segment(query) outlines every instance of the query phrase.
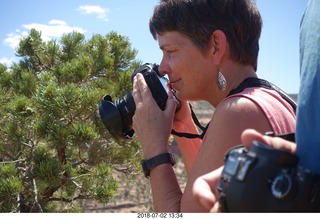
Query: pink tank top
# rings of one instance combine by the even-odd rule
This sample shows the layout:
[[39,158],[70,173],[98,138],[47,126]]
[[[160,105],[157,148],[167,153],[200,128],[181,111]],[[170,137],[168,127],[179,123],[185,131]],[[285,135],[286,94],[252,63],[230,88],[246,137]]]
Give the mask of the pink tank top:
[[233,97],[244,97],[252,101],[261,108],[269,122],[269,123],[273,130],[272,131],[276,134],[282,134],[291,132],[295,132],[296,122],[296,116],[294,111],[290,104],[279,95],[276,91],[259,87],[253,87],[251,88],[247,88],[240,93],[235,94],[228,97],[226,99]]

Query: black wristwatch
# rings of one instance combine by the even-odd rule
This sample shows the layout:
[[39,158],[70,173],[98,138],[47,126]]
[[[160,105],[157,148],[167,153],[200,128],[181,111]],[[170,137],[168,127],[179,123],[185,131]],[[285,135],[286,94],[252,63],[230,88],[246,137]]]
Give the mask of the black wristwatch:
[[173,166],[176,162],[175,163],[175,159],[173,155],[169,153],[165,153],[158,155],[147,160],[142,160],[141,164],[145,177],[149,178],[150,174],[150,171],[157,166],[165,163],[169,163]]

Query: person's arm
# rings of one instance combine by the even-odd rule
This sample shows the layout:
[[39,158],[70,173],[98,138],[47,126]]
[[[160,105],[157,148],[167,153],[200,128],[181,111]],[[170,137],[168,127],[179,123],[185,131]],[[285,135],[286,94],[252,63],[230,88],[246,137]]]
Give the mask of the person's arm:
[[[134,79],[132,94],[136,105],[136,110],[133,119],[133,128],[142,146],[144,159],[147,160],[161,154],[168,152],[168,140],[171,132],[174,113],[176,108],[176,104],[170,94],[165,111],[161,110],[153,98],[150,90],[141,74],[137,74]],[[166,163],[157,166],[150,171],[150,180],[152,191],[154,211],[161,212],[180,212],[180,202],[182,193],[173,169],[170,163]]]
[[[184,163],[186,169],[187,175],[189,175],[192,167],[197,155],[202,142],[202,139],[198,138],[190,139],[190,138],[174,136],[174,137],[176,141]],[[198,130],[192,118],[191,114],[191,110],[187,102],[183,101],[182,103],[181,101],[181,107],[179,111],[175,113],[175,115],[173,123],[173,129],[178,132],[182,133],[199,134]]]
[[176,136],[175,139],[177,143],[183,160],[186,170],[187,175],[189,175],[191,171],[193,165],[195,161],[198,154],[198,152],[202,142],[202,140],[197,138],[193,139],[190,139]]
[[320,8],[320,0],[309,0],[305,12],[301,20],[300,35],[300,76],[301,76],[299,93],[297,114],[297,118],[296,141],[299,146],[297,150],[297,154],[299,158],[299,164],[304,167],[320,174],[320,146],[319,148],[320,140],[320,116],[319,109],[320,87],[320,41],[319,43],[320,35],[320,18],[319,14]]

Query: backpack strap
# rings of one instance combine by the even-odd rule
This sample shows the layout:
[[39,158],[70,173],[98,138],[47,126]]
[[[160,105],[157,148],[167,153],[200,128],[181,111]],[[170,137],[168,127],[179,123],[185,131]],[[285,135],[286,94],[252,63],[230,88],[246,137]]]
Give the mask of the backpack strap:
[[[275,85],[266,80],[253,77],[249,77],[251,78],[246,78],[238,87],[230,91],[230,92],[227,96],[227,97],[235,94],[240,93],[247,88],[254,87],[262,87],[268,89],[274,90],[285,100],[290,104],[296,114],[297,103],[296,105],[296,103],[288,94],[281,89]],[[192,138],[198,138],[203,139],[203,138],[210,123],[210,121],[205,127],[201,126],[201,125],[196,116],[192,108],[191,104],[189,104],[191,109],[192,115],[192,117],[195,123],[202,131],[203,132],[199,135],[200,134],[182,133],[176,132],[176,131],[172,129],[171,134],[181,137]]]
[[251,87],[262,87],[268,89],[274,90],[284,99],[291,105],[295,113],[297,105],[295,101],[285,92],[281,89],[275,85],[266,80],[253,77],[249,77],[251,78],[246,78],[238,87],[230,91],[230,93],[226,96],[230,96],[237,93],[241,93],[244,89]]

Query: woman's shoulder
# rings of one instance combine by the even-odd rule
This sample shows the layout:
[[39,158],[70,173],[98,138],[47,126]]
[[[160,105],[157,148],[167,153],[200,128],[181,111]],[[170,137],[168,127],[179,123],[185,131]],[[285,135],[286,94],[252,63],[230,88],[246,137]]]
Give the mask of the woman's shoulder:
[[238,119],[243,119],[243,118],[247,119],[246,116],[247,115],[251,117],[255,115],[256,114],[260,114],[262,113],[260,107],[254,102],[248,98],[244,96],[234,96],[224,100],[216,107],[215,111],[214,116],[223,120],[228,119],[237,119],[233,121],[235,121]]
[[219,104],[215,110],[215,114],[212,119],[220,123],[225,122],[230,125],[232,123],[236,124],[245,123],[250,129],[250,126],[254,127],[259,125],[265,126],[265,122],[273,128],[269,130],[277,131],[276,126],[281,123],[287,124],[288,122],[292,123],[295,119],[295,114],[293,109],[288,102],[281,97],[276,91],[268,89],[262,88],[248,88],[243,92],[230,96],[226,98]]
[[[231,95],[227,97],[223,100],[221,102],[218,106],[223,106],[230,105],[230,103],[239,103],[237,104],[232,104],[237,107],[238,107],[242,105],[244,103],[250,104],[250,102],[260,107],[265,112],[272,110],[287,112],[289,110],[290,114],[294,114],[294,111],[292,103],[290,103],[279,94],[276,90],[264,88],[262,87],[249,87],[251,88],[247,88],[241,92]],[[239,99],[244,101],[240,102]],[[250,101],[245,101],[246,99]]]
[[255,128],[263,132],[266,129],[270,129],[269,123],[264,112],[259,105],[258,105],[253,101],[245,97],[241,96],[234,96],[234,97],[226,99],[219,104],[216,108],[212,118],[212,123],[217,125],[214,125],[214,129],[221,127],[231,128],[233,129],[237,127],[241,129],[250,128]]
[[255,103],[249,98],[247,97],[251,95],[252,94],[246,94],[240,93],[242,94],[233,95],[228,97],[221,101],[221,102],[217,107],[216,106],[215,113],[220,114],[228,114],[226,115],[241,113],[243,114],[250,111],[254,111],[259,110],[259,109]]
[[264,88],[265,87],[251,87],[244,89],[242,92],[236,93],[225,98],[221,103],[228,101],[231,99],[239,97],[243,97],[258,103],[261,102],[261,103],[265,102],[270,103],[282,103],[284,100],[276,90]]

